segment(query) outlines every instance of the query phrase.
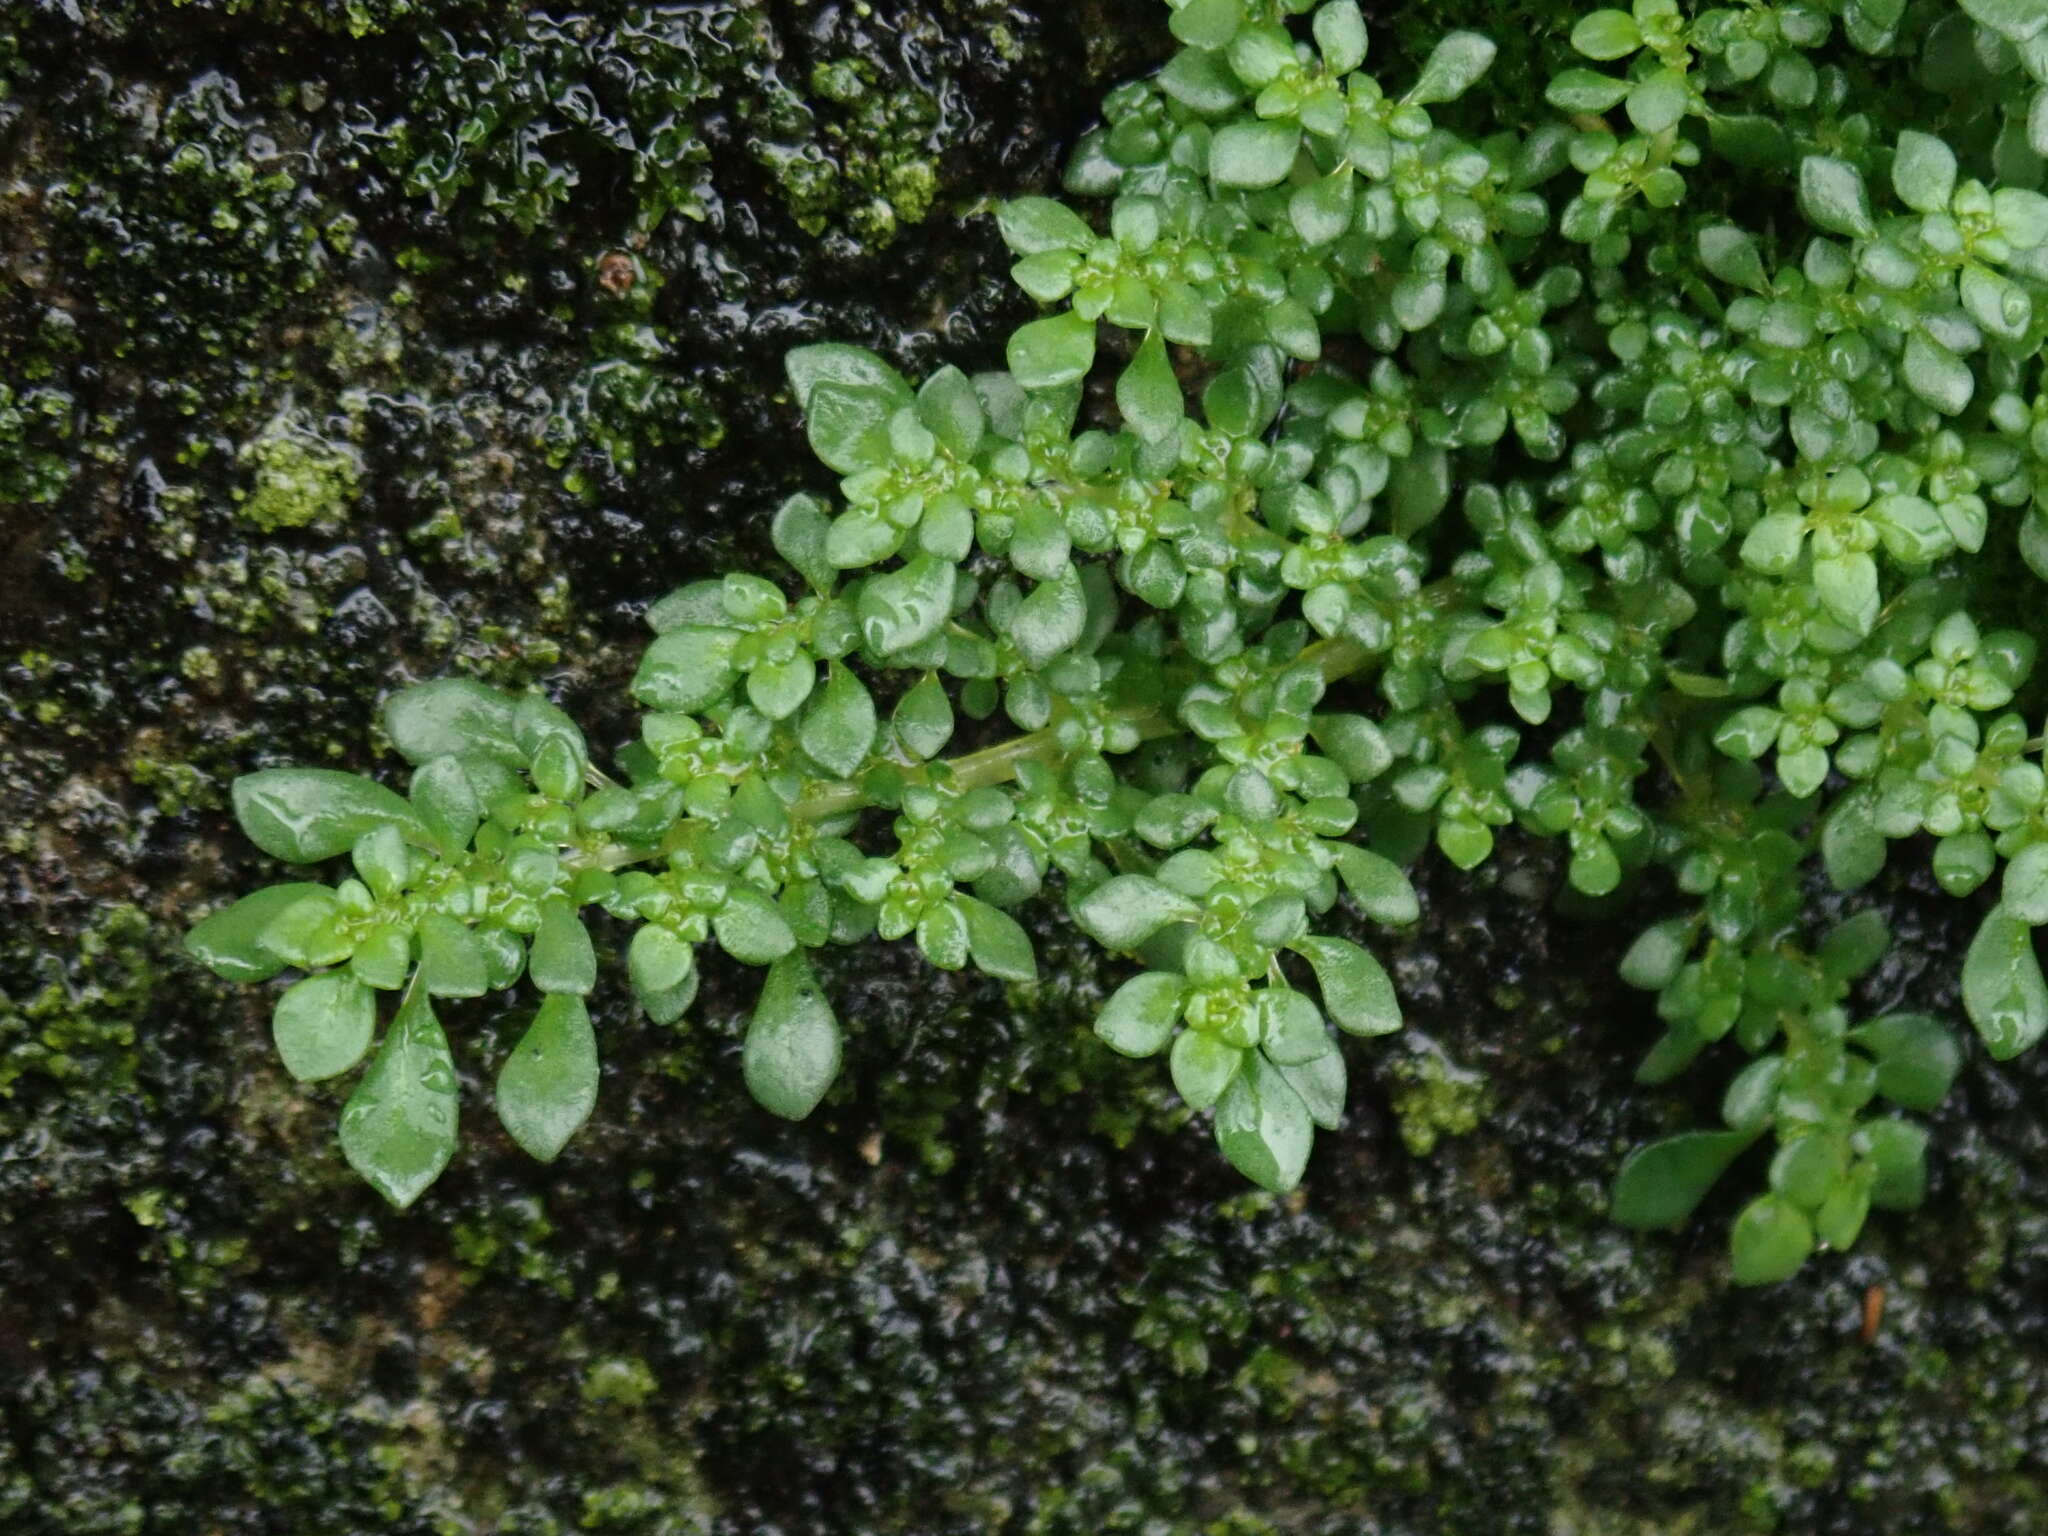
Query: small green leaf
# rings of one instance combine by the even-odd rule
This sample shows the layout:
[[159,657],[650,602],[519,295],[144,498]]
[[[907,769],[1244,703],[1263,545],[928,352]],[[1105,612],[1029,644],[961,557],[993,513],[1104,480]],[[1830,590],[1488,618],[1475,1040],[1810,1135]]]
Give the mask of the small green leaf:
[[784,957],[796,947],[795,937],[776,905],[757,888],[742,883],[730,889],[725,904],[712,918],[713,933],[726,953],[746,964],[764,965]]
[[807,410],[813,393],[820,384],[829,383],[879,392],[900,404],[910,400],[909,386],[899,373],[881,357],[866,349],[839,343],[820,343],[797,347],[785,354],[784,367],[799,406]]
[[1452,31],[1438,43],[1425,65],[1417,82],[1403,99],[1411,105],[1424,105],[1455,100],[1466,92],[1488,70],[1496,55],[1496,45],[1486,37],[1469,31]]
[[1865,238],[1876,233],[1861,172],[1847,162],[1830,156],[1808,155],[1801,160],[1798,199],[1801,210],[1811,224],[1830,233]]
[[1900,134],[1892,168],[1893,185],[1900,199],[1906,206],[1923,213],[1947,212],[1953,195],[1958,169],[1955,154],[1941,139],[1919,131],[1907,130]]
[[[1175,55],[1157,77],[1160,87],[1167,96],[1196,114],[1213,117],[1230,111],[1244,96],[1245,89],[1221,54],[1189,49]],[[1020,275],[1013,272],[1027,292],[1033,291]]]
[[291,768],[264,770],[236,778],[231,793],[237,820],[245,834],[265,852],[292,863],[312,863],[344,853],[365,833],[387,824],[423,844],[431,839],[412,806],[389,789],[359,775],[327,769]]
[[1657,134],[1673,126],[1685,116],[1689,103],[1689,92],[1683,75],[1675,70],[1664,68],[1654,71],[1632,85],[1625,100],[1626,112],[1634,126],[1644,134]]
[[806,436],[814,454],[822,463],[846,476],[887,462],[889,455],[888,423],[902,402],[895,397],[879,390],[824,381],[814,387],[805,406]]
[[459,859],[482,821],[482,809],[470,774],[460,758],[445,756],[429,760],[414,773],[409,792],[410,801],[445,859]]
[[1419,903],[1413,886],[1403,871],[1391,861],[1367,849],[1353,845],[1343,845],[1335,853],[1335,867],[1345,886],[1369,917],[1390,926],[1405,926],[1416,921],[1420,914]]
[[375,994],[349,973],[335,971],[308,977],[289,987],[278,1000],[273,1017],[273,1038],[281,1060],[293,1077],[301,1081],[315,1081],[339,1075],[355,1067],[368,1049],[374,1032],[376,1013]]
[[2023,923],[2036,926],[2048,924],[2048,843],[2034,843],[2022,849],[2006,863],[2001,890],[2001,905],[2006,912]]
[[1969,366],[1947,348],[1917,331],[1908,338],[1902,363],[1902,372],[1906,383],[1916,396],[1937,410],[1949,415],[1959,414],[1969,403],[1974,393],[1974,376]]
[[1181,976],[1163,972],[1145,972],[1124,983],[1105,1003],[1094,1024],[1095,1033],[1116,1051],[1131,1057],[1148,1057],[1163,1049],[1171,1035],[1186,990]]
[[1087,224],[1074,210],[1055,200],[1040,196],[1030,196],[1003,202],[996,210],[999,230],[1006,245],[1021,257],[1054,250],[1085,251],[1094,243],[1095,235]]
[[1963,961],[1962,987],[1966,1010],[1994,1059],[2007,1060],[2034,1045],[2048,1029],[2048,990],[2033,945],[2032,929],[2025,921],[2001,907],[1994,907],[1983,919]]
[[598,1097],[599,1063],[594,1032],[582,997],[559,992],[544,999],[533,1021],[505,1061],[497,1079],[495,1101],[498,1118],[517,1144],[540,1163],[552,1162],[573,1135],[588,1119]]
[[986,974],[1001,979],[1023,982],[1036,982],[1038,975],[1034,951],[1030,939],[1021,926],[1007,914],[984,902],[964,895],[955,895],[951,902],[965,921],[969,952],[978,968]]
[[1768,278],[1755,241],[1749,233],[1731,224],[1716,224],[1702,228],[1697,237],[1697,247],[1702,263],[1712,275],[1729,284],[1759,293],[1768,292]]
[[1215,1133],[1218,1146],[1234,1168],[1260,1187],[1281,1194],[1297,1186],[1313,1143],[1313,1126],[1306,1106],[1277,1068],[1254,1056],[1248,1070],[1238,1073],[1216,1105]]
[[1169,19],[1169,29],[1175,38],[1190,47],[1213,50],[1227,46],[1244,22],[1243,0],[1188,0]]
[[1310,246],[1329,244],[1342,236],[1351,228],[1355,211],[1354,177],[1345,170],[1340,170],[1293,191],[1289,204],[1289,218],[1296,232]]
[[1639,1147],[1625,1160],[1616,1177],[1610,1214],[1617,1223],[1639,1229],[1670,1227],[1684,1221],[1726,1169],[1755,1139],[1755,1131],[1690,1131]]
[[[395,991],[404,985],[412,969],[412,933],[410,929],[396,924],[381,924],[372,928],[358,943],[349,961],[351,973],[367,985],[379,990]],[[505,984],[516,979],[516,972]]]
[[219,976],[235,982],[260,982],[275,976],[288,962],[259,942],[266,930],[280,915],[310,895],[331,896],[327,887],[311,882],[295,882],[264,887],[200,921],[187,933],[184,942],[188,954]]
[[1010,619],[1007,636],[1033,667],[1042,667],[1081,638],[1087,617],[1087,601],[1077,568],[1069,566],[1057,579],[1039,584],[1018,606]]
[[358,875],[379,901],[387,901],[398,894],[411,872],[411,861],[404,840],[395,826],[385,824],[363,834],[351,848],[351,861]]
[[786,661],[763,663],[748,674],[746,688],[749,702],[769,719],[780,721],[795,713],[812,694],[816,678],[816,660],[806,653],[800,653]]
[[1200,912],[1194,903],[1146,875],[1118,875],[1095,888],[1078,905],[1074,914],[1080,926],[1107,949],[1133,950],[1168,923],[1193,920]]
[[797,493],[786,499],[776,513],[771,526],[771,539],[778,553],[817,591],[828,592],[836,581],[837,567],[825,554],[825,545],[832,523],[825,505],[812,495]]
[[1287,176],[1300,149],[1300,126],[1291,119],[1237,119],[1218,129],[1211,142],[1209,160],[1210,175],[1218,187],[1251,190],[1274,186]]
[[1825,608],[1840,622],[1859,636],[1868,634],[1874,625],[1879,611],[1879,597],[1876,565],[1867,553],[1849,553],[1814,559],[1812,569],[1815,588]]
[[340,1115],[340,1141],[348,1163],[396,1208],[407,1208],[438,1176],[452,1156],[457,1137],[457,1082],[447,1040],[422,988],[416,986],[408,993],[379,1050]]
[[1646,990],[1660,991],[1671,985],[1681,970],[1691,946],[1694,927],[1688,920],[1680,918],[1664,921],[1645,929],[1633,942],[1620,963],[1619,974],[1628,985]]
[[1312,22],[1312,33],[1327,72],[1333,75],[1342,75],[1359,68],[1368,54],[1368,32],[1357,0],[1329,0],[1316,9]]
[[1340,1029],[1355,1035],[1372,1036],[1399,1030],[1402,1020],[1392,985],[1379,961],[1362,947],[1343,939],[1309,936],[1296,941],[1291,947],[1307,958],[1316,975],[1327,1013]]
[[1772,1193],[1754,1199],[1738,1216],[1731,1237],[1732,1277],[1741,1285],[1772,1284],[1789,1278],[1796,1272],[1814,1247],[1814,1235],[1808,1215],[1790,1202]]
[[1176,1090],[1192,1110],[1200,1111],[1212,1107],[1237,1074],[1249,1053],[1226,1043],[1204,1031],[1190,1028],[1182,1031],[1175,1039],[1169,1058],[1170,1073]]
[[1923,1112],[1933,1111],[1947,1094],[1961,1066],[1961,1052],[1953,1032],[1938,1019],[1922,1014],[1893,1014],[1851,1030],[1848,1039],[1876,1059],[1878,1071],[1877,1090],[1902,1108]]
[[797,736],[806,754],[827,772],[841,778],[851,777],[867,759],[873,747],[877,721],[872,699],[863,683],[849,669],[833,663],[826,686],[805,712]]
[[862,587],[857,610],[865,644],[878,656],[886,656],[915,647],[935,634],[951,615],[957,568],[951,563],[922,554],[898,570],[868,579]]
[[469,927],[445,913],[429,912],[421,919],[418,929],[420,945],[419,986],[428,995],[444,997],[476,997],[489,990],[486,955]]
[[988,418],[971,379],[957,367],[946,365],[931,375],[917,393],[918,418],[955,458],[963,462],[971,461],[985,438]]
[[1594,114],[1607,111],[1625,99],[1630,91],[1629,82],[1581,68],[1563,70],[1548,83],[1544,100],[1561,111]]
[[1326,1130],[1335,1130],[1341,1125],[1348,1089],[1348,1075],[1343,1054],[1326,1038],[1326,1048],[1322,1054],[1299,1063],[1275,1063],[1279,1074],[1297,1092],[1315,1125]]
[[668,928],[656,923],[647,923],[637,929],[628,949],[629,975],[636,991],[643,996],[664,994],[672,991],[691,976],[695,963],[695,947]]
[[1778,1054],[1755,1059],[1731,1081],[1723,1099],[1722,1110],[1723,1119],[1732,1131],[1753,1135],[1766,1127],[1774,1116],[1785,1070],[1785,1059]]
[[1261,1029],[1260,1044],[1266,1056],[1278,1066],[1299,1065],[1315,1059],[1333,1048],[1321,1010],[1304,994],[1284,986],[1269,986],[1258,993]]
[[1961,8],[1971,19],[2001,35],[2008,41],[2015,44],[2024,42],[2048,28],[2048,12],[2041,11],[2036,0],[1961,0]]
[[903,695],[892,714],[892,725],[897,739],[909,754],[921,760],[935,758],[951,741],[954,729],[954,716],[945,687],[935,673],[928,673]]
[[350,957],[351,946],[343,931],[343,916],[336,894],[325,886],[311,886],[294,901],[283,903],[255,940],[260,948],[292,965],[310,969],[337,964]]
[[1840,891],[1853,890],[1867,883],[1883,869],[1889,844],[1876,824],[1874,795],[1860,787],[1843,795],[1828,812],[1822,827],[1821,843],[1824,864],[1831,883]]
[[654,710],[694,713],[721,699],[737,676],[731,660],[739,635],[735,630],[688,624],[662,634],[647,649],[631,683],[631,693],[641,703]]
[[1134,358],[1116,382],[1116,401],[1127,425],[1145,439],[1157,439],[1177,431],[1184,416],[1184,399],[1158,329],[1147,333]]
[[1583,16],[1574,27],[1570,36],[1571,47],[1582,55],[1605,62],[1624,57],[1642,47],[1642,36],[1634,18],[1627,12],[1615,9],[1602,9]]
[[450,678],[414,685],[395,692],[385,700],[380,713],[382,723],[395,748],[416,766],[438,757],[477,753],[514,768],[524,766],[525,756],[514,737],[513,724],[517,701],[502,691],[468,679]]
[[544,993],[585,995],[596,986],[597,968],[594,950],[588,932],[568,900],[554,899],[541,903],[539,923],[532,940],[526,969],[535,986]]
[[1030,322],[1012,333],[1006,347],[1006,361],[1017,382],[1027,389],[1049,389],[1084,378],[1093,364],[1096,324],[1071,310]]
[[1924,1126],[1899,1118],[1888,1118],[1868,1122],[1857,1132],[1876,1175],[1871,1192],[1872,1204],[1884,1209],[1907,1210],[1917,1208],[1924,1199],[1926,1182],[1925,1155],[1928,1134]]
[[775,961],[770,968],[743,1043],[742,1063],[746,1085],[756,1101],[772,1113],[791,1120],[803,1120],[821,1100],[840,1071],[842,1048],[840,1026],[803,953],[799,950]]
[[963,915],[951,902],[941,902],[927,909],[915,924],[915,938],[920,951],[931,964],[942,970],[958,970],[964,967],[969,956],[967,926]]

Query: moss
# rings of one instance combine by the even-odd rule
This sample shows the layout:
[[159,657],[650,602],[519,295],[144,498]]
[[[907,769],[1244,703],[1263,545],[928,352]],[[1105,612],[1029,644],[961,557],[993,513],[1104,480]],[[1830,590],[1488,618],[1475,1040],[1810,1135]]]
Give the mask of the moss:
[[360,491],[361,459],[352,447],[324,439],[304,424],[280,419],[244,447],[238,457],[251,473],[251,486],[238,505],[239,514],[264,532],[341,521]]

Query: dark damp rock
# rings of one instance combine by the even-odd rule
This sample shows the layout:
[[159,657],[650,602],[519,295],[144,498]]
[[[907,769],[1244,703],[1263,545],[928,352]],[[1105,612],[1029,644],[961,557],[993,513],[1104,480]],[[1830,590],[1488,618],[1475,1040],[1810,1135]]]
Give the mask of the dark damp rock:
[[[1729,1290],[1721,1254],[1732,1189],[1681,1235],[1635,1238],[1604,1220],[1606,1182],[1628,1146],[1712,1112],[1714,1083],[1648,1093],[1630,1083],[1655,1021],[1614,978],[1618,923],[1555,914],[1552,854],[1515,841],[1476,879],[1424,862],[1422,924],[1384,947],[1413,1018],[1405,1036],[1349,1046],[1355,1108],[1292,1198],[1248,1193],[1155,1070],[1102,1049],[1085,1022],[1120,976],[1047,904],[1031,921],[1047,980],[1034,997],[925,968],[906,944],[833,955],[824,976],[851,1028],[846,1077],[808,1123],[769,1122],[738,1085],[749,977],[715,965],[685,1027],[655,1029],[608,994],[597,1009],[607,1063],[598,1117],[557,1165],[539,1170],[486,1121],[484,1083],[522,1024],[514,1007],[452,1007],[469,1117],[459,1161],[417,1210],[396,1216],[346,1171],[332,1144],[340,1088],[290,1085],[268,1050],[264,989],[223,986],[180,960],[182,927],[265,873],[223,812],[233,775],[283,761],[376,768],[373,705],[397,681],[450,672],[546,686],[604,739],[618,739],[643,605],[679,580],[766,558],[765,515],[808,471],[778,367],[791,343],[827,336],[873,344],[910,369],[989,361],[1020,306],[980,200],[1044,186],[1106,85],[1158,59],[1164,34],[1149,3],[499,7],[445,0],[207,0],[178,7],[89,1],[0,11],[0,1416],[0,1527],[11,1533],[888,1532],[1506,1533],[2035,1531],[2048,1521],[2048,1185],[2039,1113],[2048,1061],[1972,1066],[1937,1120],[1933,1199],[1918,1217],[1878,1219],[1858,1252],[1766,1293]],[[1950,976],[1972,919],[1899,862],[1874,893],[1903,939],[1868,1000],[1954,1010]],[[1383,8],[1390,79],[1467,6]],[[1532,48],[1557,8],[1529,3],[1503,29]]]

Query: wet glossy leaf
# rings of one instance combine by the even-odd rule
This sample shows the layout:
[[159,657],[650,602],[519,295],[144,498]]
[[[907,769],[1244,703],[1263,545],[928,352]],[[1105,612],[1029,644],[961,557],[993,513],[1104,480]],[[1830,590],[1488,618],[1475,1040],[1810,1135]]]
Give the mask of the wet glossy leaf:
[[952,904],[960,913],[965,923],[969,953],[977,967],[986,974],[1005,980],[1032,982],[1039,979],[1033,945],[1022,927],[1007,914],[984,902],[965,896],[954,896]]
[[1345,845],[1336,852],[1335,867],[1346,888],[1364,911],[1376,921],[1393,926],[1407,926],[1420,917],[1419,903],[1413,886],[1403,871],[1391,861],[1367,849],[1353,845]]
[[701,710],[722,697],[736,677],[731,658],[739,636],[734,630],[687,624],[659,636],[646,650],[630,686],[635,699],[652,709],[690,713]]
[[305,978],[287,989],[279,998],[273,1016],[273,1039],[285,1068],[299,1081],[317,1081],[352,1070],[370,1047],[376,1020],[375,994],[352,975],[342,972],[330,972]]
[[1867,237],[1876,233],[1861,172],[1843,159],[1809,154],[1800,163],[1798,205],[1809,221],[1818,228],[1840,235]]
[[1237,1074],[1216,1105],[1215,1134],[1219,1148],[1235,1168],[1260,1187],[1281,1194],[1298,1185],[1313,1142],[1313,1126],[1306,1105],[1278,1069],[1254,1055],[1248,1069]]
[[1020,604],[1011,618],[1008,636],[1031,665],[1042,666],[1080,640],[1087,616],[1087,604],[1078,572],[1070,568],[1057,579],[1039,584]]
[[785,354],[784,369],[799,405],[807,409],[815,389],[823,383],[874,391],[900,404],[909,402],[910,389],[900,374],[880,356],[864,348],[829,342],[795,347]]
[[1133,950],[1169,922],[1190,920],[1199,913],[1194,903],[1150,877],[1141,875],[1121,875],[1104,882],[1079,903],[1074,913],[1080,926],[1105,947],[1116,950]]
[[834,663],[827,685],[805,713],[797,735],[806,753],[827,772],[843,778],[855,774],[872,749],[877,723],[873,702],[865,686],[851,671]]
[[1993,1057],[2004,1061],[2034,1045],[2048,1029],[2048,987],[2035,954],[2032,926],[2000,906],[1985,914],[1966,955],[1961,979],[1966,1010]]
[[1116,396],[1118,407],[1127,424],[1143,438],[1159,438],[1178,430],[1185,412],[1182,391],[1169,360],[1159,331],[1150,330],[1131,361],[1117,381]]
[[1175,1038],[1169,1059],[1171,1075],[1176,1090],[1191,1109],[1199,1111],[1212,1107],[1238,1073],[1249,1053],[1225,1043],[1207,1032],[1190,1028],[1184,1030]]
[[771,964],[744,1041],[742,1056],[746,1085],[757,1102],[774,1114],[793,1120],[802,1120],[815,1108],[838,1075],[842,1053],[840,1025],[815,979],[805,955],[799,950]]
[[1346,940],[1309,935],[1291,946],[1308,960],[1316,975],[1326,1012],[1339,1028],[1350,1034],[1368,1036],[1388,1033],[1400,1028],[1401,1015],[1390,979],[1377,959],[1361,947]]
[[1814,1247],[1814,1234],[1807,1214],[1777,1195],[1764,1195],[1751,1202],[1738,1217],[1731,1234],[1731,1253],[1734,1281],[1742,1285],[1771,1284],[1790,1278],[1797,1271]]
[[1903,1108],[1927,1113],[1938,1106],[1949,1090],[1961,1064],[1961,1051],[1953,1032],[1938,1019],[1922,1014],[1893,1014],[1864,1025],[1851,1032],[1848,1039],[1872,1055],[1878,1063],[1877,1090]]
[[1185,992],[1185,983],[1179,975],[1161,972],[1145,972],[1124,983],[1108,998],[1094,1023],[1095,1033],[1114,1049],[1127,1056],[1142,1057],[1153,1055],[1163,1048],[1171,1036]]
[[531,942],[527,970],[534,984],[541,992],[583,996],[596,986],[597,966],[594,949],[586,928],[568,901],[556,899],[541,904],[539,924]]
[[599,1065],[595,1036],[583,998],[559,992],[544,999],[535,1017],[500,1069],[494,1102],[499,1119],[512,1138],[527,1153],[543,1163],[551,1162],[589,1117],[598,1095]]
[[955,565],[927,555],[915,558],[899,570],[867,579],[857,605],[863,637],[871,651],[884,657],[913,648],[935,635],[950,615],[955,587]]
[[386,824],[425,844],[429,834],[412,807],[388,788],[355,774],[326,769],[292,768],[261,771],[235,779],[231,795],[238,823],[252,842],[272,856],[294,863],[312,863],[347,852],[361,835]]
[[396,749],[416,766],[438,757],[477,753],[512,767],[523,766],[525,756],[513,734],[516,700],[502,691],[470,679],[448,678],[400,689],[385,700],[380,713],[382,722]]
[[1754,1130],[1689,1131],[1637,1148],[1623,1163],[1616,1177],[1610,1215],[1623,1225],[1644,1229],[1672,1226],[1684,1221],[1731,1163],[1756,1139]]
[[774,902],[750,885],[737,885],[729,892],[725,905],[712,917],[713,934],[726,953],[746,964],[763,965],[787,955],[796,945],[795,937]]
[[189,955],[228,981],[255,982],[269,979],[283,969],[288,962],[260,943],[263,933],[278,916],[307,896],[328,894],[327,888],[316,883],[294,882],[265,887],[204,918],[188,932],[183,943]]
[[1093,363],[1095,344],[1095,324],[1070,310],[1028,323],[1012,334],[1007,345],[1006,357],[1011,373],[1026,389],[1047,389],[1078,380],[1085,376]]
[[1411,104],[1424,105],[1455,100],[1466,92],[1490,67],[1496,55],[1496,45],[1483,35],[1466,31],[1452,31],[1437,44],[1426,63],[1418,80],[1403,99]]
[[488,990],[488,971],[485,953],[469,927],[444,913],[430,912],[421,919],[418,930],[420,947],[419,986],[425,993],[439,997],[476,997]]
[[1218,130],[1210,145],[1209,169],[1212,179],[1221,188],[1256,189],[1273,186],[1285,178],[1293,165],[1300,146],[1300,127],[1291,120],[1262,121],[1239,119]]
[[945,687],[936,674],[928,673],[902,696],[892,715],[892,725],[897,738],[907,752],[920,760],[938,756],[950,742],[954,731],[954,716]]
[[457,1083],[447,1040],[422,988],[410,990],[374,1059],[341,1113],[339,1142],[350,1165],[393,1205],[404,1210],[438,1177],[452,1155],[457,1140]]

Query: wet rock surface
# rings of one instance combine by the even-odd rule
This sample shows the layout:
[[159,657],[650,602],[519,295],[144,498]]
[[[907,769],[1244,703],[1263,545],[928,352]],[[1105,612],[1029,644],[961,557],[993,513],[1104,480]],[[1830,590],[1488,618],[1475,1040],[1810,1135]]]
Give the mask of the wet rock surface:
[[[619,741],[644,604],[684,578],[767,561],[766,514],[789,489],[815,483],[778,370],[788,344],[825,336],[873,344],[909,369],[990,361],[1022,315],[984,200],[1044,186],[1106,85],[1154,61],[1165,37],[1150,3],[497,7],[433,0],[27,4],[0,5],[0,1526],[11,1532],[1527,1532],[2034,1532],[2048,1522],[2048,1180],[2043,1180],[2043,1064],[1973,1062],[1936,1123],[1933,1197],[1919,1216],[1877,1220],[1860,1251],[1765,1292],[1730,1289],[1721,1249],[1733,1188],[1678,1237],[1633,1238],[1604,1220],[1606,1180],[1629,1145],[1712,1110],[1712,1074],[1677,1094],[1630,1083],[1653,1020],[1612,974],[1626,928],[1615,911],[1558,913],[1549,850],[1518,843],[1477,880],[1423,866],[1424,921],[1389,956],[1413,1023],[1399,1038],[1349,1046],[1354,1109],[1290,1199],[1248,1193],[1148,1065],[1100,1049],[1085,1022],[1118,973],[1048,907],[1033,925],[1047,981],[1031,993],[928,970],[907,944],[838,953],[826,979],[850,1028],[846,1077],[804,1126],[770,1123],[740,1088],[737,1041],[752,982],[716,961],[685,1024],[659,1030],[612,993],[598,1012],[607,1065],[597,1119],[553,1168],[527,1162],[489,1119],[483,1075],[520,1025],[511,1000],[450,1010],[467,1092],[464,1150],[421,1206],[397,1216],[346,1170],[332,1142],[341,1088],[291,1085],[269,1051],[263,990],[219,984],[177,957],[190,919],[269,875],[223,809],[233,775],[283,761],[388,769],[368,726],[385,689],[444,672],[545,687],[602,741]],[[1902,939],[1869,1000],[1943,1009],[1972,916],[1895,862],[1878,893]]]

